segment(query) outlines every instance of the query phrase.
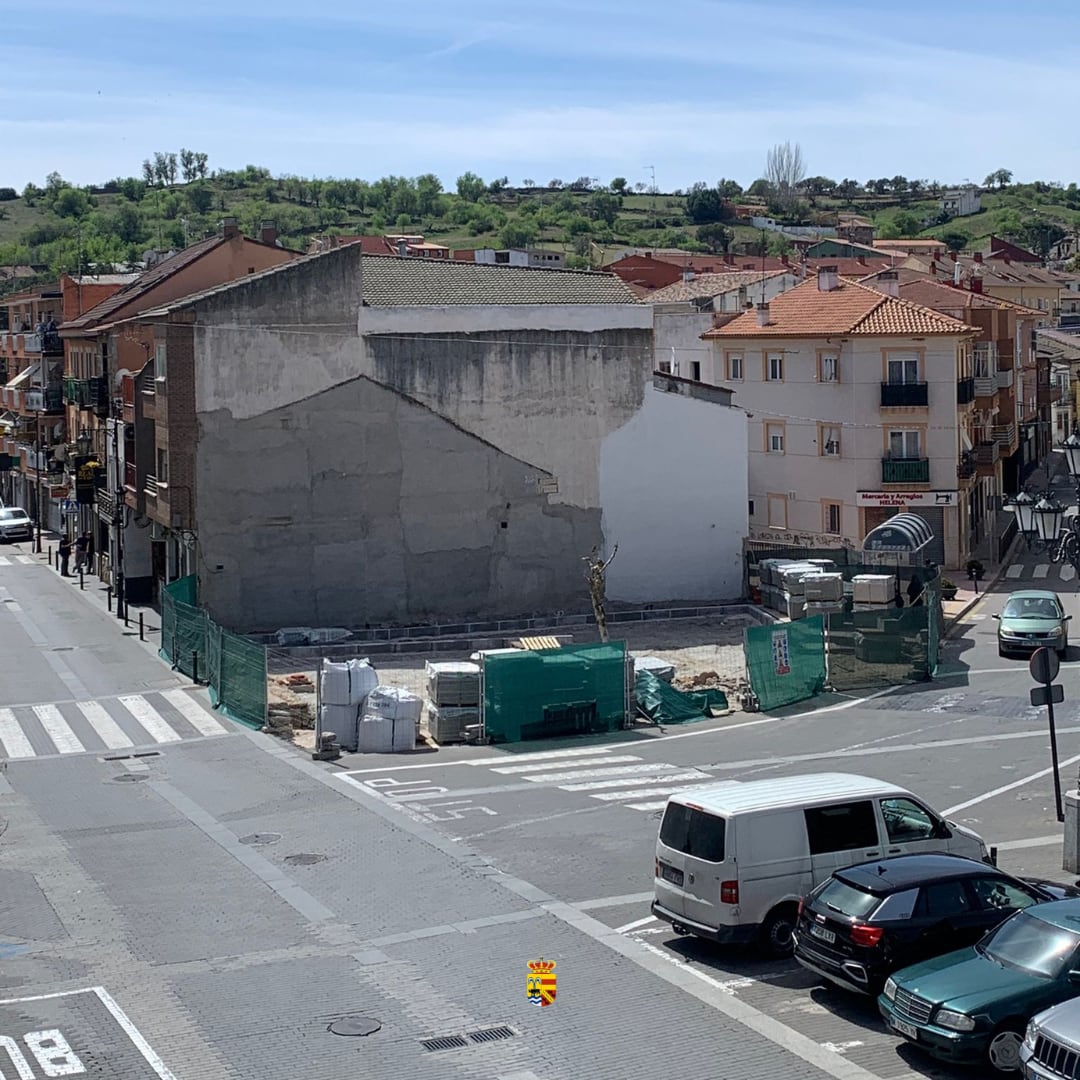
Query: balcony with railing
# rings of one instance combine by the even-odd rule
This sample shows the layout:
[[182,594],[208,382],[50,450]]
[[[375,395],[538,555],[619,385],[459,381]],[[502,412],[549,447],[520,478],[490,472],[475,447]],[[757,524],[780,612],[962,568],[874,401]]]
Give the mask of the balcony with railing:
[[882,382],[881,387],[880,407],[884,408],[905,407],[926,407],[928,403],[928,384],[924,382],[902,383]]
[[972,376],[967,378],[962,378],[957,380],[957,406],[963,406],[972,403],[975,399],[975,380]]
[[998,390],[1004,390],[1009,389],[1014,385],[1015,377],[1014,371],[1011,367],[1003,370],[999,369],[995,374],[995,383]]
[[1041,382],[1037,385],[1036,392],[1036,399],[1039,406],[1056,404],[1062,400],[1063,392],[1061,385],[1057,383],[1045,383]]
[[124,472],[125,488],[130,491],[137,491],[137,470],[134,461],[125,461]]
[[906,484],[929,483],[930,477],[930,464],[928,458],[907,458],[885,457],[882,461],[882,484]]
[[1015,423],[1010,424],[993,426],[991,432],[993,440],[997,445],[1000,457],[1008,457],[1017,447],[1017,428]]
[[133,376],[126,375],[122,378],[121,387],[121,392],[124,421],[129,423],[135,421],[135,380]]

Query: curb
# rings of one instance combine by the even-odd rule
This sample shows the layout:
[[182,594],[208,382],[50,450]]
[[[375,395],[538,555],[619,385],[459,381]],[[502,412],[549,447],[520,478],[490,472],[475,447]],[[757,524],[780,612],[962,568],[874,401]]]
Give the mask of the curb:
[[1000,580],[1011,563],[1013,554],[1021,538],[1017,536],[1010,546],[1005,558],[998,566],[996,571],[992,577],[986,584],[982,592],[976,595],[958,612],[946,619],[942,640],[949,639],[957,623],[961,621],[967,613],[971,611]]

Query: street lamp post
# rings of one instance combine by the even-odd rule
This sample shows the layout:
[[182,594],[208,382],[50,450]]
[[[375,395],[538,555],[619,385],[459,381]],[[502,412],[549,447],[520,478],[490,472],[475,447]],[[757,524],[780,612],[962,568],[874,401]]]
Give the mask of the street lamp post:
[[1004,506],[1013,512],[1018,530],[1024,538],[1029,550],[1051,550],[1058,539],[1065,510],[1051,490],[1033,491],[1025,489],[1005,500]]

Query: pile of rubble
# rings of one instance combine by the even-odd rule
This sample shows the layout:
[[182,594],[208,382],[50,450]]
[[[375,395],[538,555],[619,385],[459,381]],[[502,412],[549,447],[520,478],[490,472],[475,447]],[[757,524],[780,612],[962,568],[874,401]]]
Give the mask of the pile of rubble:
[[291,738],[295,730],[315,729],[315,684],[307,674],[298,673],[270,678],[269,685],[266,731],[284,738]]

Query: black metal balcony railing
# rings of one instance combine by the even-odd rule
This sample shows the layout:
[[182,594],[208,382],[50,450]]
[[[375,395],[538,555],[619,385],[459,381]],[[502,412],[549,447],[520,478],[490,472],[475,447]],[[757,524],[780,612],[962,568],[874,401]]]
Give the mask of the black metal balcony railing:
[[896,383],[882,382],[881,387],[881,407],[924,407],[928,405],[928,384],[924,382],[918,383]]
[[957,465],[957,473],[958,479],[963,480],[969,479],[975,476],[977,471],[977,465],[973,454],[971,455],[965,455],[964,459]]
[[887,458],[882,459],[882,483],[889,484],[929,483],[930,475],[930,464],[927,458]]
[[966,405],[973,401],[975,397],[975,379],[972,377],[959,379],[957,382],[957,402],[958,406]]
[[46,387],[43,394],[44,400],[44,408],[46,412],[58,412],[63,410],[64,402],[63,387],[59,384],[55,384]]
[[108,379],[104,375],[88,379],[87,399],[90,406],[99,413],[107,414],[110,404]]

